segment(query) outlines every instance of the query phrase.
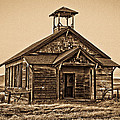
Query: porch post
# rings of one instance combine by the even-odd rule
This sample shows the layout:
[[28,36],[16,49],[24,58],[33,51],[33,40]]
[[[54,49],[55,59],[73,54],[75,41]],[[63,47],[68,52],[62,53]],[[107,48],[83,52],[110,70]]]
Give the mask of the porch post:
[[92,69],[90,69],[90,94],[92,100]]
[[96,101],[96,71],[94,67],[94,98]]
[[60,82],[59,78],[61,77],[59,77],[60,71],[58,67],[56,72],[57,78],[57,99],[59,102],[60,98]]

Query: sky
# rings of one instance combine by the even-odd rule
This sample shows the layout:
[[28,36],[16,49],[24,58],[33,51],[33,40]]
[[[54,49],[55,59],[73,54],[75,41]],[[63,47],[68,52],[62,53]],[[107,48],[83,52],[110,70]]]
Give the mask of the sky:
[[[75,30],[81,34],[83,36],[108,55],[116,62],[120,64],[120,0],[0,0],[0,57],[0,63],[4,62],[6,60],[22,50],[27,47],[31,44],[47,36],[52,33],[52,17],[49,17],[49,14],[53,12],[61,7],[66,7],[70,8],[79,12],[79,14],[75,16]],[[0,74],[4,74],[4,67],[3,65],[0,69]],[[115,74],[120,74],[120,70],[116,70]]]

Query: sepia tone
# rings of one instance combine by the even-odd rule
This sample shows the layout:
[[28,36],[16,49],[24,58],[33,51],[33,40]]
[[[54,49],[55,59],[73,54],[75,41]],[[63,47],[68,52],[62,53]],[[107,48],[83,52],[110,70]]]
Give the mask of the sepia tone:
[[[27,104],[34,104],[32,105],[49,103],[52,107],[57,105],[61,108],[58,104],[60,103],[64,104],[62,109],[65,109],[66,103],[70,103],[72,104],[67,106],[69,109],[71,105],[73,109],[72,103],[77,104],[81,106],[81,102],[82,102],[89,106],[99,105],[97,102],[106,100],[110,100],[111,103],[115,101],[119,102],[119,87],[114,86],[114,74],[115,69],[120,67],[120,65],[112,60],[111,57],[101,50],[75,30],[75,16],[80,12],[67,7],[61,7],[53,12],[48,16],[53,18],[53,25],[52,29],[53,33],[42,39],[36,42],[31,45],[7,60],[0,65],[1,66],[5,65],[5,101],[9,104],[21,103],[27,102]],[[70,117],[66,116],[66,118],[58,117],[53,119],[70,119],[73,118],[78,119],[82,119],[79,115],[76,117]],[[93,115],[87,117],[81,117],[83,118],[102,118],[101,116],[97,116],[93,117]],[[115,89],[117,92],[116,97],[114,93]],[[76,110],[80,111],[78,106]],[[51,108],[47,108],[51,111]],[[113,118],[109,116],[108,118]],[[47,119],[52,119],[51,118],[46,118]],[[39,115],[38,119],[40,119]],[[45,118],[41,118],[42,119],[46,119]]]

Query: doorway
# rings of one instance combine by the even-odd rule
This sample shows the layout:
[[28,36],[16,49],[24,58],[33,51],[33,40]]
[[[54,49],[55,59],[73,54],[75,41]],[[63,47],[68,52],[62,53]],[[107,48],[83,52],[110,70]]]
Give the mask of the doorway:
[[75,74],[74,73],[70,74],[72,73],[65,73],[65,97],[74,97],[74,90],[75,78]]

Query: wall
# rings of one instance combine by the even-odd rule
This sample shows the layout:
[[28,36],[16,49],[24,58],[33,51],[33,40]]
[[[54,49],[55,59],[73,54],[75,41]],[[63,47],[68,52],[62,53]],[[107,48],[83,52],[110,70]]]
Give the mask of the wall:
[[57,90],[56,85],[56,69],[52,67],[44,66],[34,65],[33,68],[34,69],[33,76],[34,76],[33,79],[35,80],[33,80],[34,98],[36,100],[42,101],[47,100],[56,99],[57,97],[57,95],[56,88]]
[[[110,89],[112,89],[111,72],[110,70],[109,72],[109,68],[103,69],[105,68],[100,68],[102,69],[96,69],[96,97],[97,99],[101,99],[102,98],[102,94],[103,94],[105,90]],[[112,96],[112,91],[111,91],[107,92],[107,93],[105,97],[106,98],[111,98]]]
[[74,97],[76,98],[80,98],[84,99],[88,98],[89,100],[91,97],[91,85],[90,72],[90,68],[88,67],[67,67],[63,66],[60,72],[60,99],[61,99],[63,98],[65,93],[64,94],[65,89],[65,85],[64,84],[65,80],[64,73],[75,73],[75,93]]

